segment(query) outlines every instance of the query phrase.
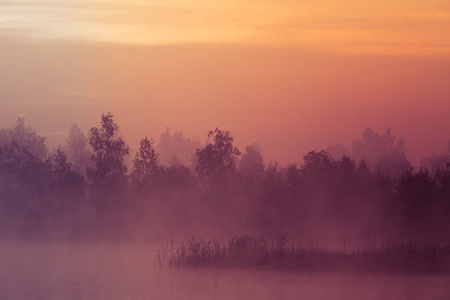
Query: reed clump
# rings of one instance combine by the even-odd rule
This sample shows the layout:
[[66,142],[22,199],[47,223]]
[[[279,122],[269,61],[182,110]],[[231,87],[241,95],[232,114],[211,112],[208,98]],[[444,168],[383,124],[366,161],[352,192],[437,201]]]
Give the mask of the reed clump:
[[285,237],[281,236],[274,241],[269,241],[264,237],[252,237],[248,235],[232,236],[227,243],[214,239],[205,240],[193,237],[188,241],[171,241],[164,247],[158,251],[157,264],[161,267],[193,267],[216,268],[239,268],[262,269],[294,271],[320,271],[385,272],[416,273],[450,273],[450,245],[444,245],[433,243],[419,245],[411,241],[405,242],[395,242],[389,241],[379,246],[373,245],[352,250],[333,251],[310,245],[306,247],[289,243]]

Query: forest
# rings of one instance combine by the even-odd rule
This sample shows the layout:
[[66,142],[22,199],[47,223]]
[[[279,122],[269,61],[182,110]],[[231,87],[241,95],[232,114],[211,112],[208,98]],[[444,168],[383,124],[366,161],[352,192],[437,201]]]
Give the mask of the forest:
[[230,132],[217,129],[208,132],[206,143],[184,137],[180,132],[172,133],[167,129],[159,138],[158,144],[151,138],[144,136],[137,151],[132,154],[111,114],[102,114],[98,127],[93,127],[85,134],[75,123],[69,130],[66,144],[51,150],[46,147],[45,138],[26,125],[24,118],[19,118],[13,127],[0,129],[0,234],[2,239],[26,238],[31,239],[110,240],[147,240],[190,235],[219,236],[243,234],[262,235],[273,238],[283,235],[310,245],[341,245],[354,247],[391,239],[422,241],[448,241],[450,230],[450,143],[447,154],[433,154],[421,160],[421,166],[413,167],[406,157],[404,139],[393,136],[389,128],[383,134],[370,129],[365,129],[360,140],[354,141],[351,152],[339,143],[324,150],[312,150],[302,156],[302,162],[281,166],[276,163],[265,164],[259,144],[248,145],[245,149],[238,149]]

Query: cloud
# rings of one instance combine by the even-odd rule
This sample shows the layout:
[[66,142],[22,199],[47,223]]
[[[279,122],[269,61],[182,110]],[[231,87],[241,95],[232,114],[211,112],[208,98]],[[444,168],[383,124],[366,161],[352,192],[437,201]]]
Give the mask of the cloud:
[[125,5],[123,2],[111,1],[94,1],[79,0],[75,1],[71,0],[46,0],[45,2],[37,1],[27,1],[5,0],[0,3],[0,7],[12,7],[28,9],[69,9],[92,10],[105,10],[116,9],[139,8],[143,6],[136,3],[128,2]]
[[229,43],[307,47],[323,51],[375,54],[379,49],[379,53],[444,54],[449,48],[450,12],[447,5],[435,4],[425,0],[413,0],[407,3],[400,3],[389,1],[358,1],[354,0],[334,1],[325,0],[311,1],[300,1],[287,0],[280,3],[251,0],[247,1],[227,0],[206,1],[200,0],[184,1],[180,0],[152,1],[134,0],[126,3],[117,1],[79,1],[72,0],[39,2],[37,1],[2,1],[3,12],[0,16],[0,35],[7,36],[21,35],[36,39],[60,39],[101,43],[115,43],[157,45],[201,43]]

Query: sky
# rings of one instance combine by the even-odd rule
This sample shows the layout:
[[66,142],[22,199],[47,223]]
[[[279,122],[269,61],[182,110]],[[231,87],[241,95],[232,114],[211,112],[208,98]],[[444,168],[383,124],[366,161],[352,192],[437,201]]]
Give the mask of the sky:
[[415,164],[432,152],[445,153],[450,137],[450,3],[446,0],[379,1],[329,0],[302,1],[236,0],[93,1],[81,0],[18,1],[2,0],[0,7],[0,127],[11,127],[18,116],[25,116],[28,124],[47,137],[48,147],[63,143],[70,125],[76,123],[85,130],[98,125],[101,113],[112,112],[131,148],[137,149],[139,139],[147,136],[157,139],[167,126],[188,136],[204,139],[208,131],[217,128],[231,131],[239,148],[259,141],[267,162],[278,160],[281,164],[299,160],[308,150],[321,149],[338,142],[349,148],[368,126],[382,132],[387,127],[393,127],[393,135],[405,137],[408,158]]

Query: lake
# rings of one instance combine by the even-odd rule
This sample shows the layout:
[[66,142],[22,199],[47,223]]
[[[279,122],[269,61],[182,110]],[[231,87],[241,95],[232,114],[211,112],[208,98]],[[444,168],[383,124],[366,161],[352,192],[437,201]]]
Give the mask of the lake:
[[158,245],[145,243],[83,243],[49,242],[1,242],[0,247],[0,299],[165,299],[397,299],[450,299],[450,275],[363,273],[314,273],[242,270],[187,269],[159,268],[154,264]]

